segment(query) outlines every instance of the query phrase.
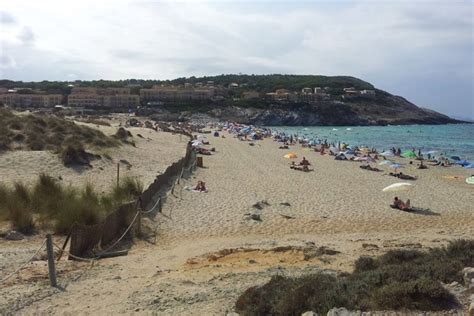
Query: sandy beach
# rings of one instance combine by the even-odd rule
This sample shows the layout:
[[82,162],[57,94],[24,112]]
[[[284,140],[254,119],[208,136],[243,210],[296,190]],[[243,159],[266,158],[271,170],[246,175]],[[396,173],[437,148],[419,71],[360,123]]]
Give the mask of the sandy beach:
[[[159,229],[156,244],[138,241],[127,256],[102,260],[93,267],[81,263],[82,275],[63,273],[64,290],[51,290],[47,285],[46,274],[33,280],[24,278],[0,287],[0,312],[97,314],[132,313],[175,315],[223,315],[232,309],[236,298],[248,287],[263,284],[273,275],[297,275],[322,270],[351,271],[355,259],[362,255],[379,255],[390,249],[403,248],[421,249],[446,244],[449,240],[472,237],[474,233],[474,188],[463,181],[472,172],[459,167],[431,167],[426,170],[418,170],[415,165],[408,165],[402,172],[418,177],[411,191],[398,194],[401,199],[410,198],[413,206],[428,210],[411,214],[388,207],[395,194],[382,192],[383,188],[400,180],[387,175],[390,170],[375,172],[360,169],[360,162],[336,161],[331,157],[293,145],[289,150],[278,149],[278,143],[266,138],[252,146],[224,132],[225,138],[209,137],[214,154],[203,158],[205,168],[198,168],[192,177],[181,182],[174,194],[169,196],[161,213],[147,223]],[[127,159],[132,165],[131,172],[147,183],[161,170],[185,152],[185,140],[173,135],[131,128],[138,149],[121,148],[111,155],[115,159]],[[27,181],[33,163],[16,155],[29,155],[33,153],[16,152],[0,156],[2,177]],[[64,181],[103,181],[104,186],[114,179],[116,165],[110,162],[110,168],[97,175],[98,165],[86,175],[70,174],[51,165],[48,169],[62,175]],[[295,152],[299,158],[306,157],[312,164],[313,172],[304,173],[289,168],[290,160],[282,157],[289,151]],[[197,193],[186,189],[194,186],[198,180],[205,180],[209,193]],[[322,247],[326,250],[314,256],[308,256],[308,251]],[[247,218],[249,213],[260,215],[260,221]],[[141,132],[149,141],[134,136]]]

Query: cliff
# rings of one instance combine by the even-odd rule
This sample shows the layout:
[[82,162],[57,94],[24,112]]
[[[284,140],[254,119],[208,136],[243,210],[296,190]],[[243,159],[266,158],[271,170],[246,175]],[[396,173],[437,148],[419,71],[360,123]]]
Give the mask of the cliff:
[[[212,82],[216,87],[230,87],[224,91],[223,100],[201,103],[163,105],[152,117],[158,120],[189,120],[202,119],[227,120],[250,124],[279,126],[278,125],[383,125],[434,124],[462,123],[463,122],[431,110],[421,108],[403,98],[378,89],[371,84],[360,79],[348,76],[277,75],[222,75],[218,76],[197,78],[181,78],[168,82],[174,85]],[[268,99],[268,93],[284,88],[294,94],[295,100],[291,101],[281,101]],[[314,88],[319,87],[323,88],[324,97],[309,101],[305,101],[301,91],[307,87]],[[260,95],[260,99],[246,100],[242,97],[246,91],[257,91]],[[354,88],[358,93],[364,90],[370,90],[371,95],[360,94],[348,96],[344,88]]]
[[154,120],[181,121],[199,120],[204,121],[212,120],[221,121],[233,121],[248,124],[272,126],[294,126],[365,125],[393,125],[462,123],[462,121],[452,119],[447,116],[431,110],[421,108],[398,96],[387,95],[373,100],[355,100],[351,102],[331,101],[325,101],[313,103],[295,103],[285,104],[269,103],[264,106],[240,106],[228,104],[198,105],[194,108],[188,107],[180,112],[179,107],[165,107],[157,111],[152,109],[142,109],[139,114],[150,114]]

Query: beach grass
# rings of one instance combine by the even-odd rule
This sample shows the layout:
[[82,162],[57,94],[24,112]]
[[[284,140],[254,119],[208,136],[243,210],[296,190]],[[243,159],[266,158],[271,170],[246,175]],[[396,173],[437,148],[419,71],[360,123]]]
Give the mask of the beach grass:
[[117,139],[107,136],[100,131],[86,126],[81,126],[67,120],[53,116],[42,116],[34,114],[22,115],[18,115],[5,108],[0,108],[0,151],[4,151],[16,149],[31,150],[50,150],[59,153],[69,145],[74,145],[86,148],[91,148],[114,147],[119,145],[120,143]]
[[440,311],[456,307],[458,303],[455,298],[441,283],[462,282],[462,268],[474,265],[474,240],[457,240],[449,243],[446,247],[434,248],[425,252],[414,250],[393,250],[377,258],[361,257],[356,261],[354,272],[338,275],[319,273],[298,278],[275,276],[264,286],[248,288],[238,299],[235,305],[237,311],[244,315],[268,314],[277,315],[299,315],[309,310],[322,314],[327,313],[332,307],[344,307],[351,310],[413,310]]
[[45,174],[41,174],[33,185],[29,187],[21,183],[15,183],[13,187],[0,186],[0,219],[9,220],[12,228],[26,234],[32,234],[37,227],[52,227],[55,233],[66,234],[74,223],[90,225],[99,223],[107,215],[123,203],[137,198],[143,192],[143,185],[137,178],[124,177],[118,185],[111,185],[109,193],[100,195],[90,182],[80,189],[63,185],[55,179]]

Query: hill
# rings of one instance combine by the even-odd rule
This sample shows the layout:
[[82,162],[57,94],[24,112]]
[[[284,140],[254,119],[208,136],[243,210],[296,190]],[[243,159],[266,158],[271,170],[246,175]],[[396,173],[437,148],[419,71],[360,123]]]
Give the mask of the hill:
[[[442,124],[463,122],[437,112],[419,107],[400,96],[396,96],[375,87],[371,84],[360,79],[348,76],[292,75],[273,74],[269,75],[255,75],[230,74],[226,75],[180,78],[169,80],[151,80],[131,79],[115,81],[104,80],[64,82],[18,82],[0,79],[0,86],[8,88],[33,89],[50,93],[70,94],[72,86],[104,88],[111,87],[130,87],[130,94],[140,94],[140,88],[148,89],[154,86],[170,86],[174,88],[192,91],[192,89],[213,89],[212,96],[205,99],[181,98],[156,99],[157,102],[141,99],[141,105],[137,112],[142,115],[151,115],[158,120],[172,120],[185,121],[199,118],[207,120],[230,120],[244,123],[268,125],[366,125],[409,124]],[[115,109],[96,109],[103,112]]]

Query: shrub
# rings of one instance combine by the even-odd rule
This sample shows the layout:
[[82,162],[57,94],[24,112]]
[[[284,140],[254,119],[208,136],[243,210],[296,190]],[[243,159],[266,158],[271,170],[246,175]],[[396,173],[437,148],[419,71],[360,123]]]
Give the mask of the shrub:
[[137,178],[129,177],[125,177],[120,181],[119,185],[114,187],[112,194],[113,198],[117,201],[123,202],[129,200],[134,199],[141,195],[143,191],[143,185]]
[[9,196],[9,190],[4,185],[0,183],[0,220],[8,219],[8,214],[7,199]]
[[24,185],[19,183],[15,183],[14,188],[9,197],[7,197],[6,201],[9,213],[8,212],[8,216],[14,229],[19,231],[25,234],[31,234],[34,230],[34,223],[31,209],[29,204],[30,200],[29,193],[27,189]]
[[117,131],[115,135],[114,136],[118,139],[122,140],[126,140],[128,137],[132,137],[132,134],[124,128],[122,127],[120,127]]
[[45,174],[40,174],[37,181],[32,189],[31,200],[32,209],[36,212],[44,214],[48,213],[53,214],[57,213],[57,208],[58,198],[63,194],[61,185],[57,181],[57,180]]
[[90,200],[87,198],[93,196],[96,194],[88,191],[91,189],[86,187],[82,193],[72,188],[68,188],[64,193],[58,204],[59,211],[56,215],[54,228],[56,233],[67,234],[74,223],[89,225],[93,225],[99,223],[103,216],[102,208],[95,199]]
[[452,308],[455,301],[453,295],[443,288],[439,282],[426,278],[418,279],[406,282],[395,282],[384,286],[376,290],[373,296],[373,309],[390,309],[394,310],[407,309],[438,311],[446,309]]
[[363,257],[358,258],[355,263],[355,272],[362,272],[370,270],[374,270],[377,266],[375,259],[365,256],[361,256]]
[[412,309],[437,311],[456,307],[458,303],[453,295],[443,288],[440,281],[447,283],[454,281],[462,282],[462,267],[473,265],[474,249],[474,240],[457,240],[449,243],[446,247],[431,249],[426,252],[410,250],[398,250],[390,251],[377,258],[361,257],[356,261],[353,273],[341,275],[337,278],[329,275],[318,274],[296,279],[279,277],[275,277],[265,285],[248,289],[238,299],[235,306],[237,310],[245,315],[265,314],[286,315],[297,315],[309,309],[323,314],[333,307],[344,307],[354,310],[397,310]]
[[68,145],[62,152],[61,156],[63,163],[66,166],[81,165],[89,165],[90,163],[90,159],[92,155],[86,152],[83,147],[76,145]]

